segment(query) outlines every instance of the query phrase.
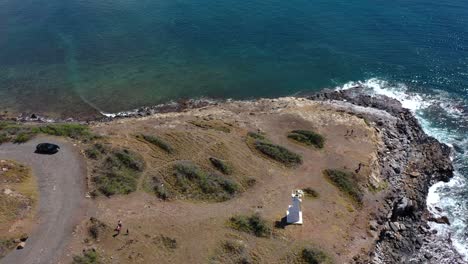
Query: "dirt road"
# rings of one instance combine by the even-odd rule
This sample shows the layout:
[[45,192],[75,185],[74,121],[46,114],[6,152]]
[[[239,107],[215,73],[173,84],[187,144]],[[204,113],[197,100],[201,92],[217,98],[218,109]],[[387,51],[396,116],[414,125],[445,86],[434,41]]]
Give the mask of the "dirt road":
[[[37,178],[39,187],[38,224],[27,241],[26,246],[23,250],[15,250],[0,261],[4,264],[19,264],[56,263],[65,250],[67,243],[71,237],[74,227],[84,215],[85,200],[85,164],[77,149],[71,144],[61,139],[48,137],[39,137],[24,144],[6,144],[0,145],[0,159],[7,159],[16,160],[31,167],[33,172]],[[57,144],[62,148],[56,155],[42,155],[34,153],[36,145],[42,142],[48,142]]]

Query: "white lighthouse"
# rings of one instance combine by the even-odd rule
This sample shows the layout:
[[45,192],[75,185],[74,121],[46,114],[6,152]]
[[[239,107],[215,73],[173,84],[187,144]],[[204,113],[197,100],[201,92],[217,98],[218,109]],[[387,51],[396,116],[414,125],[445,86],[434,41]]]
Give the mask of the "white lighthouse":
[[290,224],[297,224],[301,225],[303,224],[302,213],[301,204],[303,195],[303,191],[301,190],[297,190],[292,192],[292,205],[289,205],[289,207],[286,213],[287,223]]

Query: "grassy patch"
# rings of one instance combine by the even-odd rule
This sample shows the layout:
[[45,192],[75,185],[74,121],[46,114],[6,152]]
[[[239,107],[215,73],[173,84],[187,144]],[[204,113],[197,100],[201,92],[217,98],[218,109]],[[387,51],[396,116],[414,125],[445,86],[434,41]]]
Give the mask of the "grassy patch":
[[189,123],[200,128],[205,129],[211,129],[227,133],[229,133],[231,132],[230,125],[227,124],[219,120],[192,120],[194,121],[189,121]]
[[99,258],[99,256],[97,252],[93,249],[89,250],[84,251],[82,255],[77,255],[73,257],[73,259],[72,264],[97,264],[102,263]]
[[107,225],[97,219],[93,217],[90,218],[90,223],[88,227],[88,235],[94,239],[98,239],[103,231],[107,228]]
[[301,251],[300,258],[302,263],[311,264],[329,264],[333,263],[332,259],[325,253],[323,251],[313,248],[305,248]]
[[159,238],[159,239],[161,243],[165,248],[173,250],[177,248],[178,244],[177,245],[177,240],[174,238],[169,237],[167,236],[161,235]]
[[189,161],[182,161],[176,163],[173,167],[173,177],[167,177],[166,180],[170,182],[173,188],[187,198],[194,199],[224,201],[233,197],[239,190],[239,185],[234,181],[226,178],[221,175],[205,171],[195,164]]
[[10,141],[12,139],[5,133],[0,133],[0,144],[5,143]]
[[304,130],[293,130],[288,134],[288,138],[289,138],[293,140],[306,145],[310,145],[314,146],[318,148],[324,148],[325,138],[321,135],[312,131]]
[[286,148],[281,146],[264,141],[258,140],[254,142],[254,147],[259,151],[267,156],[288,166],[294,166],[302,163],[302,157],[296,153],[292,152]]
[[159,178],[154,176],[154,177],[151,178],[151,182],[152,188],[151,186],[152,191],[156,194],[157,197],[163,200],[168,200],[172,198],[172,195],[170,191],[159,179]]
[[97,175],[93,179],[94,182],[98,191],[108,197],[117,194],[129,194],[137,189],[137,181],[145,167],[144,161],[140,155],[126,149],[115,149],[106,154],[102,153],[103,156],[96,168]]
[[0,122],[0,143],[4,143],[12,140],[15,143],[25,143],[38,134],[45,134],[49,135],[67,137],[79,140],[88,141],[98,138],[99,137],[91,133],[88,126],[74,123],[58,124],[37,125],[35,124],[19,124],[12,122]]
[[13,239],[0,239],[0,258],[4,257],[6,255],[12,250],[16,247],[16,243],[13,242]]
[[95,143],[90,147],[85,150],[85,154],[88,158],[96,160],[107,153],[107,151],[108,151],[106,147],[100,143]]
[[211,259],[216,263],[239,264],[244,264],[253,263],[252,259],[249,254],[248,249],[246,245],[243,241],[235,240],[227,240],[223,241],[217,250],[216,255]]
[[363,194],[361,189],[358,183],[356,175],[352,172],[344,171],[333,169],[329,169],[324,171],[325,176],[336,186],[343,192],[352,198],[356,202],[359,204],[362,204],[362,200]]
[[249,216],[244,215],[240,215],[234,216],[229,219],[229,225],[234,229],[244,232],[252,234],[258,237],[269,237],[271,233],[271,228],[267,221],[262,218],[259,214],[253,214]]
[[30,140],[34,135],[31,133],[26,132],[22,132],[18,134],[17,134],[13,141],[14,143],[19,144],[24,143]]
[[232,174],[232,167],[225,161],[212,157],[209,158],[209,159],[212,164],[217,170],[226,175],[228,175]]
[[259,140],[267,140],[266,135],[264,133],[258,132],[248,132],[247,136],[254,139]]
[[305,197],[312,198],[318,198],[319,196],[318,192],[315,190],[309,187],[305,188],[303,190]]
[[67,123],[65,124],[49,124],[49,125],[33,127],[31,132],[38,134],[40,133],[49,135],[67,137],[75,139],[84,140],[89,140],[95,137],[90,131],[88,126],[80,124],[72,123]]
[[149,143],[154,145],[158,147],[168,153],[171,154],[175,151],[174,150],[171,145],[162,139],[158,137],[155,136],[142,134],[142,135],[136,136],[143,139]]

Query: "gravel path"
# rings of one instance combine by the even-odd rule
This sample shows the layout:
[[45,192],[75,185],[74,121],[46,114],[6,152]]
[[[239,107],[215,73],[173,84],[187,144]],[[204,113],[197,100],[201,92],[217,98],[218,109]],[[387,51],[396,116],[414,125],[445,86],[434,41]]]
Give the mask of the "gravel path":
[[[48,137],[39,137],[24,144],[6,144],[0,145],[0,159],[9,159],[18,161],[31,167],[34,174],[37,178],[39,189],[38,225],[32,233],[26,243],[26,247],[22,250],[15,250],[2,259],[0,263],[7,264],[57,263],[63,253],[72,234],[74,227],[84,215],[85,199],[85,185],[86,167],[83,159],[76,148],[70,143],[58,138]],[[43,141],[58,144],[61,148],[57,154],[53,155],[34,154],[35,146]]]

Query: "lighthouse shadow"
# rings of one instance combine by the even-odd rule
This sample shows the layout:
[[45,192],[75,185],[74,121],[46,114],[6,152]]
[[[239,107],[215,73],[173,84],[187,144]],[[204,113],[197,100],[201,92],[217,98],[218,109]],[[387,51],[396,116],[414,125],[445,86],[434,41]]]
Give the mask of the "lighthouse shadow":
[[287,223],[287,218],[286,216],[280,219],[282,220],[279,221],[275,221],[275,228],[278,228],[285,229],[286,226],[291,225]]

